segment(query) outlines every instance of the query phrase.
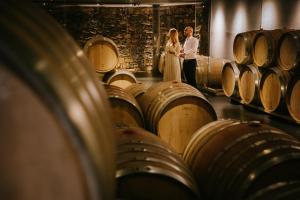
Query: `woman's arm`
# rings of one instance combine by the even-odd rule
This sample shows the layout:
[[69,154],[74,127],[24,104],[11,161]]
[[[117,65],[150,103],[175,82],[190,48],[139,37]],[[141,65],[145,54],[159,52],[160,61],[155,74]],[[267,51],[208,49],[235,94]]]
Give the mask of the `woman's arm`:
[[181,47],[179,43],[178,42],[175,46],[175,51],[174,51],[176,56],[179,56],[181,52]]
[[179,43],[174,46],[169,46],[169,50],[167,51],[171,54],[175,54],[173,55],[179,56],[181,47],[180,47]]

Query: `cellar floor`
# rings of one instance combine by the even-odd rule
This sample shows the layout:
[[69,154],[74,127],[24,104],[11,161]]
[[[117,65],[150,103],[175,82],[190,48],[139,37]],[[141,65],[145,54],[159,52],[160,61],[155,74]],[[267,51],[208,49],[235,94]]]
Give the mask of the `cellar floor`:
[[[211,93],[207,92],[202,92],[207,98],[214,108],[216,112],[219,119],[229,119],[227,118],[244,120],[248,121],[253,120],[260,121],[264,123],[280,129],[300,139],[300,124],[295,123],[290,120],[283,119],[283,118],[268,114],[260,110],[247,106],[241,104],[235,101],[233,101],[229,98],[223,95],[216,96]],[[156,82],[162,81],[162,77],[141,76],[137,76],[137,80],[145,83],[151,85]]]

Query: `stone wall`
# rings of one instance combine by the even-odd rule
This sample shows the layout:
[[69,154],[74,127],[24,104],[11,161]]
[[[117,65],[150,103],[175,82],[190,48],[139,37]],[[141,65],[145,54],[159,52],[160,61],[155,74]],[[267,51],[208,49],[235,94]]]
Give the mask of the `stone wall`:
[[[42,6],[68,31],[82,48],[88,40],[97,35],[102,35],[111,39],[115,42],[119,49],[120,55],[120,64],[117,68],[126,68],[133,71],[146,71],[152,70],[153,49],[152,26],[152,7],[120,7],[116,8],[100,7],[60,7],[54,4],[43,4]],[[183,31],[184,27],[188,25],[195,27],[195,5],[187,5],[183,6],[160,7],[161,21],[161,50],[166,43],[168,30],[173,27],[178,29],[180,32],[180,41],[184,42]],[[196,15],[202,15],[201,13]]]

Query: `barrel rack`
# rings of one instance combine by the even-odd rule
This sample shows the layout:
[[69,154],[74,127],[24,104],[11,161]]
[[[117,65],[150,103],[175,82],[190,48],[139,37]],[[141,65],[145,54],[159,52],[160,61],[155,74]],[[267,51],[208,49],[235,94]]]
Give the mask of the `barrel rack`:
[[271,117],[273,117],[284,120],[287,122],[292,123],[298,125],[300,125],[300,124],[298,124],[292,119],[293,118],[289,116],[288,113],[280,112],[276,111],[271,113],[265,112],[264,108],[260,106],[251,104],[245,104],[239,99],[234,97],[230,97],[230,100],[233,102],[238,103],[246,107],[251,108],[264,113],[267,114]]
[[223,89],[219,89],[208,87],[201,87],[198,89],[202,92],[211,94],[215,96],[224,96],[224,94]]

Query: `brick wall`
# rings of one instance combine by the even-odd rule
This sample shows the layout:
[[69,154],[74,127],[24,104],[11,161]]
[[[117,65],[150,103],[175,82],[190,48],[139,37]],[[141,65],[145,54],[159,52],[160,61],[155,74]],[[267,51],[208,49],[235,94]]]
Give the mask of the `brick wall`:
[[[82,48],[83,48],[87,41],[96,35],[102,35],[111,39],[115,42],[119,49],[120,55],[120,68],[126,68],[135,71],[143,71],[152,69],[153,46],[152,43],[152,7],[123,7],[119,8],[97,7],[59,7],[54,4],[43,4],[42,6],[68,31]],[[165,45],[167,39],[166,35],[169,29],[173,27],[177,28],[180,32],[180,41],[184,42],[183,34],[183,30],[186,25],[195,26],[195,5],[187,5],[183,6],[160,7],[161,23],[161,48]],[[197,19],[204,14],[202,13],[198,13],[198,7],[196,7],[197,11]],[[200,40],[204,40],[202,36]],[[198,34],[196,28],[196,35]]]

